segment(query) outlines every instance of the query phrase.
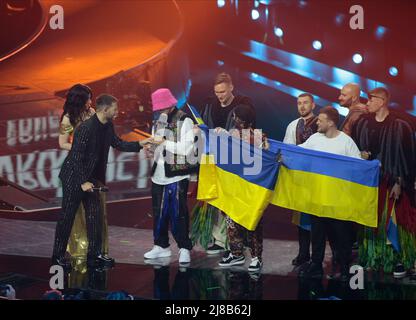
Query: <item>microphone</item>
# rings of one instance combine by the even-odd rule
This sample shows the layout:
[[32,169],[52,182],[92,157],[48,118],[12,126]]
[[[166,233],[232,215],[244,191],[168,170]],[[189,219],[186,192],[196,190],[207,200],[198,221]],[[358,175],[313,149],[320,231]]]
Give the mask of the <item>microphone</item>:
[[109,190],[109,188],[105,186],[100,186],[102,187],[93,187],[92,189],[93,191],[104,192],[108,192]]
[[168,115],[164,113],[161,113],[158,120],[156,121],[155,126],[154,134],[155,138],[161,138],[165,135],[164,132],[165,129],[168,123],[167,121],[168,119]]

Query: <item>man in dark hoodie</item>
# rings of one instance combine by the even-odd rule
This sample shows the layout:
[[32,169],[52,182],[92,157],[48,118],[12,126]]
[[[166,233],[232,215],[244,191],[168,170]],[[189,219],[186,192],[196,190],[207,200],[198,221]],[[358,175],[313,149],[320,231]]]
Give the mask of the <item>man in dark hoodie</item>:
[[[214,86],[215,98],[209,99],[202,111],[201,115],[204,122],[210,129],[224,129],[228,131],[234,128],[235,124],[232,116],[236,107],[241,104],[249,106],[252,110],[253,119],[250,120],[254,127],[256,123],[256,116],[254,108],[250,98],[233,94],[233,83],[230,75],[226,73],[220,73],[215,77]],[[207,250],[207,254],[216,254],[224,251],[227,241],[227,236],[224,216],[220,210],[217,210],[217,214],[215,214],[212,232],[212,245]]]

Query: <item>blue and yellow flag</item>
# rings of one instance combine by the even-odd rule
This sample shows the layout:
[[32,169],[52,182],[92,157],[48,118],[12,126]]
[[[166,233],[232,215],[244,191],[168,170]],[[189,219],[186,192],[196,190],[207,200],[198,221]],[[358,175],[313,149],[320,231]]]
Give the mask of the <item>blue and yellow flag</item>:
[[187,103],[186,105],[187,105],[193,116],[198,125],[200,125],[204,124],[204,121],[203,121],[201,116],[195,107],[192,106]]
[[[379,180],[379,160],[368,161],[317,151],[311,150],[269,139],[270,149],[267,151],[256,148],[249,144],[225,134],[215,135],[211,134],[207,139],[206,148],[200,168],[197,199],[203,200],[220,209],[236,222],[250,230],[254,230],[264,211],[269,203],[290,209],[318,216],[351,221],[371,227],[377,227],[378,186]],[[232,150],[237,148],[247,151],[252,158],[250,164],[245,164],[241,156],[227,163],[223,161],[226,156],[230,159],[234,159]],[[261,168],[254,173],[246,170],[253,167],[253,163],[261,164]],[[212,147],[211,141],[222,139]],[[206,126],[200,126],[202,130],[207,131]]]
[[396,203],[394,201],[393,205],[390,219],[388,224],[387,233],[387,237],[390,242],[394,248],[396,252],[400,252],[400,247],[399,234],[396,217],[395,211],[395,207]]
[[280,150],[281,165],[278,180],[271,200],[272,204],[322,217],[327,217],[342,220],[353,221],[371,227],[377,227],[379,170],[380,164],[378,160],[369,161],[323,152],[311,150],[292,145],[288,145],[277,141],[272,141],[272,148]]
[[211,132],[209,136],[207,127],[201,126],[207,135],[206,151],[202,158],[199,174],[199,179],[197,199],[205,201],[226,213],[231,219],[249,230],[255,230],[256,226],[269,202],[276,184],[279,164],[274,153],[261,150],[237,138],[224,134],[215,134]]

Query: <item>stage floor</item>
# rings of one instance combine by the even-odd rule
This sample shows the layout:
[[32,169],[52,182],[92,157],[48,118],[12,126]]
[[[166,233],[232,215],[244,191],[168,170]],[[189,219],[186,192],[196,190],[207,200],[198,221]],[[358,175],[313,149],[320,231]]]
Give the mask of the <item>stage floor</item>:
[[[152,230],[109,226],[109,245],[110,255],[116,259],[116,266],[112,269],[103,271],[91,270],[85,267],[85,262],[79,261],[75,269],[66,277],[64,293],[71,294],[84,290],[93,299],[103,299],[110,292],[124,290],[138,299],[227,300],[255,299],[268,300],[308,300],[334,298],[353,300],[402,299],[416,299],[416,281],[412,281],[409,277],[400,280],[374,273],[365,273],[364,290],[351,290],[349,283],[336,280],[304,280],[298,279],[296,271],[290,263],[297,250],[297,243],[292,241],[264,239],[264,266],[260,274],[251,274],[247,272],[250,254],[246,251],[246,265],[223,269],[217,265],[221,255],[208,255],[198,246],[193,249],[191,263],[187,268],[179,267],[178,261],[177,248],[171,238],[172,258],[155,260],[151,265],[143,260],[143,255],[152,245]],[[3,231],[0,235],[0,284],[10,283],[15,287],[18,299],[40,299],[45,291],[49,290],[49,267],[55,227],[55,222],[49,222],[0,219],[0,223]],[[329,270],[330,255],[328,252],[325,261],[327,274]]]

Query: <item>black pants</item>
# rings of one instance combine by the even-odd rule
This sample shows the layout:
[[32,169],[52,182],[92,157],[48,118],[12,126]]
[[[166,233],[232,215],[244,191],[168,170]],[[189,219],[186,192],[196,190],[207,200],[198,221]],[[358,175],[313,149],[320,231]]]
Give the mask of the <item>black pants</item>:
[[102,242],[102,216],[99,196],[98,192],[83,192],[80,185],[72,183],[67,183],[63,182],[62,214],[60,216],[56,226],[55,238],[53,254],[53,258],[62,258],[65,254],[70,234],[74,221],[76,213],[82,201],[84,206],[87,230],[87,235],[89,244],[88,251],[88,259],[94,258],[101,254]]
[[298,232],[299,250],[298,257],[302,260],[306,260],[307,262],[310,258],[310,252],[311,236],[311,232],[302,228],[298,226]]
[[[152,182],[152,202],[154,222],[154,244],[164,248],[169,247],[168,226],[169,228],[169,221],[171,225],[171,230],[174,238],[177,243],[179,248],[192,249],[192,243],[189,237],[189,215],[187,205],[187,194],[189,182],[188,179],[184,179],[176,183],[178,184],[176,194],[166,194],[165,189],[169,186],[159,185]],[[169,204],[167,215],[162,215],[163,206],[167,200]],[[174,206],[177,206],[177,210],[174,210]]]
[[346,268],[351,261],[352,250],[351,233],[351,222],[321,217],[311,216],[312,226],[311,234],[312,246],[312,263],[322,264],[324,257],[327,237],[333,245],[336,255],[336,259],[342,268]]

